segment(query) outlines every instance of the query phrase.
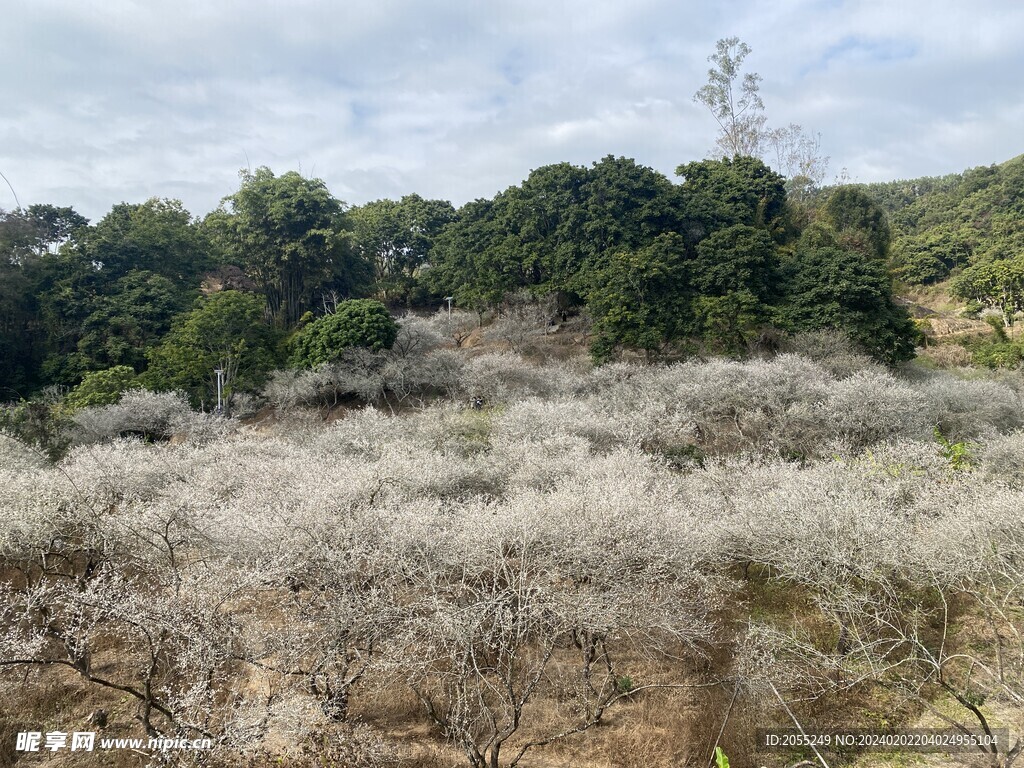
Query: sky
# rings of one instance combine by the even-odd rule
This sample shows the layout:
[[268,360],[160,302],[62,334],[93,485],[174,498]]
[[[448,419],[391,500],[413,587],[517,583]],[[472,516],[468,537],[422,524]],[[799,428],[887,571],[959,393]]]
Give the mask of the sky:
[[609,155],[630,157],[671,177],[679,164],[708,157],[718,133],[714,117],[692,97],[705,82],[717,39],[737,36],[751,48],[743,70],[758,73],[769,127],[795,123],[821,138],[821,152],[831,158],[826,183],[843,174],[860,183],[945,174],[1001,162],[1024,152],[1024,4],[1014,0],[772,0],[618,0],[291,0],[287,3],[262,0],[0,0],[0,174],[0,210],[37,203],[68,205],[95,221],[120,202],[141,202],[152,197],[180,199],[195,216],[203,216],[239,187],[239,170],[264,166],[323,179],[333,194],[350,205],[414,193],[455,203],[492,197],[543,165],[565,161],[584,166]]

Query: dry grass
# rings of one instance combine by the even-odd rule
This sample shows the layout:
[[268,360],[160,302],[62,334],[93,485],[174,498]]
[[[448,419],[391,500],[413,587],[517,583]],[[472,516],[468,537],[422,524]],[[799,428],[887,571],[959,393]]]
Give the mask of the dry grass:
[[927,347],[918,351],[918,358],[926,364],[930,363],[935,367],[941,369],[955,369],[969,367],[972,361],[972,353],[964,347],[957,344],[941,344]]

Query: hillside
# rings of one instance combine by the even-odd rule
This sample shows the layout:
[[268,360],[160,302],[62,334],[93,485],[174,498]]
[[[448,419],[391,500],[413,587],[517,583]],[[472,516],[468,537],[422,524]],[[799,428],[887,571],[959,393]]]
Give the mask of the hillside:
[[945,280],[957,269],[989,260],[1009,259],[1024,251],[1024,154],[998,165],[969,169],[960,174],[860,185],[887,213],[892,230],[891,257],[896,276],[906,284],[931,284]]

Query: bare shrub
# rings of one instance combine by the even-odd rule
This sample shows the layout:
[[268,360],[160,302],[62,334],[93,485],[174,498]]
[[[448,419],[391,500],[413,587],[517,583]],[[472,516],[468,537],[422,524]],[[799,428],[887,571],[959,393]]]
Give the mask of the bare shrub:
[[553,294],[541,299],[536,298],[527,291],[520,291],[506,297],[497,317],[485,331],[485,339],[505,343],[514,353],[525,353],[534,351],[536,339],[545,335],[556,315],[556,301]]
[[446,346],[451,346],[452,342],[451,337],[442,331],[436,319],[426,319],[409,313],[399,321],[399,330],[395,341],[390,351],[393,357],[404,358],[413,356],[422,357],[436,349]]
[[[0,679],[23,681],[25,669],[54,669],[126,699],[141,728],[165,734],[208,734],[242,765],[313,761],[319,753],[350,765],[394,754],[381,734],[344,720],[365,714],[372,723],[412,719],[408,704],[385,717],[375,708],[413,686],[426,721],[463,752],[464,764],[526,765],[544,745],[605,723],[610,727],[563,751],[584,764],[595,748],[612,730],[631,723],[644,695],[659,687],[658,700],[713,686],[757,714],[792,700],[894,689],[917,709],[932,704],[968,727],[1024,702],[1020,608],[1024,442],[1018,431],[1014,385],[928,374],[912,382],[871,368],[840,378],[804,357],[565,370],[558,377],[508,354],[481,357],[465,364],[499,399],[481,410],[450,402],[393,414],[369,405],[327,425],[314,414],[283,414],[274,425],[175,444],[117,437],[79,445],[55,465],[0,437]],[[971,434],[970,462],[957,462],[931,432],[940,419],[953,437]],[[418,366],[453,349],[382,359],[384,391],[394,398],[389,364]],[[295,401],[294,380],[281,376],[279,402]],[[693,462],[671,461],[692,447],[707,453]]]
[[374,352],[363,348],[354,347],[346,350],[336,362],[321,365],[312,370],[285,370],[273,372],[263,391],[263,396],[280,411],[302,405],[314,405],[326,408],[335,407],[346,398],[354,397],[368,403],[378,401],[384,393],[384,377],[382,370],[388,359],[385,353]]
[[465,367],[465,361],[463,357],[454,351],[441,349],[431,353],[421,363],[420,381],[422,386],[428,390],[435,390],[451,398],[455,397],[459,390],[461,378]]
[[248,392],[238,392],[233,394],[231,401],[230,415],[234,418],[241,419],[252,417],[258,412],[263,402],[259,396]]
[[521,444],[570,437],[583,438],[595,450],[605,451],[621,445],[639,445],[648,435],[645,424],[630,423],[627,415],[617,410],[611,413],[599,410],[593,401],[572,399],[549,401],[533,398],[512,403],[495,419],[493,437],[509,450]]
[[271,373],[262,393],[269,403],[279,410],[288,410],[300,405],[307,405],[315,403],[320,398],[321,377],[316,371],[296,369],[275,370]]
[[[985,701],[1024,702],[1020,613],[1007,610],[1005,599],[1011,583],[1019,584],[1023,540],[1017,523],[1022,495],[983,486],[974,472],[951,473],[949,465],[928,443],[904,443],[832,464],[806,468],[770,466],[755,467],[728,491],[727,536],[740,556],[769,566],[770,581],[801,584],[804,605],[814,610],[789,623],[781,613],[753,625],[742,660],[744,678],[752,692],[760,688],[762,700],[781,699],[780,689],[801,700],[881,686],[927,710],[943,712],[943,719],[958,728],[989,729],[993,716]],[[980,644],[954,627],[968,615],[972,625],[978,616],[996,639]],[[991,765],[1007,767],[1021,750],[1021,742],[989,753]],[[755,485],[761,492],[756,501],[750,492]]]
[[1007,435],[991,437],[985,441],[982,454],[982,471],[987,479],[998,484],[1004,484],[1015,489],[1024,489],[1024,433],[1015,432]]
[[879,371],[883,368],[876,363],[844,333],[838,330],[821,330],[794,334],[784,341],[783,347],[785,351],[807,359],[817,364],[838,378],[844,378],[860,371]]
[[410,398],[417,398],[422,404],[428,398],[440,396],[453,396],[458,390],[465,363],[462,357],[450,350],[441,349],[422,355],[411,355],[403,357],[390,356],[381,371],[383,388],[393,400],[401,403]]
[[320,382],[320,396],[323,401],[337,404],[343,397],[352,395],[368,403],[375,402],[382,396],[384,389],[384,381],[381,369],[386,360],[386,354],[372,351],[359,347],[354,347],[346,350],[337,362],[319,368]]
[[614,372],[605,392],[593,398],[638,425],[647,436],[647,443],[657,450],[670,452],[697,446],[706,451],[720,453],[749,450],[812,455],[829,440],[828,428],[817,415],[816,407],[824,398],[834,379],[819,367],[803,359],[785,355],[771,361],[686,363],[659,368],[640,369],[627,377]]
[[230,423],[221,418],[192,411],[185,396],[180,393],[160,393],[143,390],[132,390],[125,393],[117,404],[86,408],[77,412],[73,417],[75,441],[80,443],[106,440],[125,435],[133,435],[148,439],[167,439],[175,435],[180,435],[196,440],[210,440],[232,429]]
[[45,458],[37,450],[27,445],[13,435],[0,431],[0,472],[24,470],[40,466]]
[[264,397],[281,412],[300,406],[334,407],[347,398],[356,398],[366,403],[374,403],[386,398],[391,402],[402,403],[413,397],[423,403],[427,398],[452,395],[458,390],[464,364],[462,357],[444,347],[444,338],[436,331],[434,322],[411,316],[402,321],[396,343],[390,351],[374,352],[359,348],[347,349],[337,362],[320,366],[313,370],[282,370],[273,372],[263,391]]
[[477,314],[453,308],[450,313],[447,309],[441,309],[430,318],[428,322],[439,335],[450,340],[457,347],[461,347],[480,326],[480,320]]
[[[219,750],[217,766],[221,768],[262,768],[267,765],[284,764],[294,768],[322,768],[327,765],[348,768],[385,768],[401,764],[399,750],[370,726],[363,724],[339,723],[320,723],[314,719],[312,724],[308,723],[299,731],[289,727],[286,731],[290,738],[286,749],[277,752],[264,747],[241,749],[229,756],[224,755],[225,749]],[[294,706],[294,702],[288,701],[287,705]]]
[[[686,649],[708,640],[713,627],[708,615],[715,591],[690,568],[690,547],[679,549],[646,535],[639,541],[637,527],[628,515],[615,515],[622,491],[606,498],[611,482],[621,486],[623,477],[599,474],[585,490],[588,501],[602,499],[592,511],[579,495],[584,489],[576,485],[552,495],[511,500],[498,511],[487,506],[469,507],[459,525],[406,553],[407,573],[415,580],[420,599],[409,606],[398,661],[432,720],[463,750],[472,766],[497,765],[503,751],[510,755],[502,765],[516,766],[530,749],[599,724],[610,705],[667,681],[650,679],[623,686],[625,671],[616,665],[626,646]],[[519,737],[530,711],[527,706],[543,682],[555,682],[573,692],[551,731]],[[563,648],[574,649],[572,662],[553,663]],[[624,456],[608,458],[614,467],[625,468]],[[570,511],[563,507],[569,498],[575,500]]]
[[930,362],[940,369],[956,369],[968,367],[972,364],[972,353],[962,345],[950,343],[929,346],[919,352],[918,357]]
[[899,437],[927,440],[932,429],[926,408],[927,402],[923,396],[886,373],[863,371],[838,382],[831,387],[823,407],[822,418],[828,421],[837,437],[853,449],[864,448],[874,443]]
[[1005,386],[991,381],[958,379],[948,375],[934,375],[916,387],[926,402],[928,420],[939,428],[943,435],[954,441],[975,437],[987,430],[1006,432],[1024,426],[1024,412],[1021,400],[1017,393]]
[[554,366],[534,366],[513,353],[492,353],[469,359],[463,375],[462,390],[468,398],[480,398],[486,403],[505,403],[533,396],[553,396],[570,388],[571,373]]

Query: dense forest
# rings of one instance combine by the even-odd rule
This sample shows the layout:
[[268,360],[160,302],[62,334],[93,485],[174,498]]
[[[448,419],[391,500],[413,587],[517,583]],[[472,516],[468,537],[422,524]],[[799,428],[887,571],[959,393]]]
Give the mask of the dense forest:
[[652,356],[745,352],[779,332],[837,328],[849,334],[878,359],[891,364],[912,357],[915,333],[906,313],[893,302],[887,264],[890,231],[880,207],[856,188],[837,188],[817,211],[786,199],[786,180],[755,158],[707,160],[679,166],[680,184],[628,159],[608,156],[588,168],[562,163],[534,170],[521,184],[456,210],[449,203],[411,195],[350,208],[332,196],[323,182],[291,172],[276,176],[266,168],[243,174],[239,190],[200,221],[169,199],[119,204],[93,225],[71,209],[39,204],[0,214],[0,316],[3,326],[2,398],[26,401],[48,387],[74,388],[100,373],[158,391],[185,390],[196,404],[212,402],[215,368],[223,369],[228,392],[257,391],[272,370],[294,364],[308,330],[355,299],[374,299],[392,310],[437,307],[448,296],[457,308],[500,312],[511,300],[554,303],[554,319],[586,313],[592,320],[590,351],[599,362],[631,348]]
[[[971,169],[959,174],[858,186],[886,211],[892,230],[892,259],[898,279],[910,284],[929,284],[947,279],[952,273],[963,271],[969,283],[980,277],[986,265],[1010,268],[1021,252],[1024,236],[1024,155],[1001,164]],[[965,286],[960,292],[964,298],[971,297],[971,290]]]

